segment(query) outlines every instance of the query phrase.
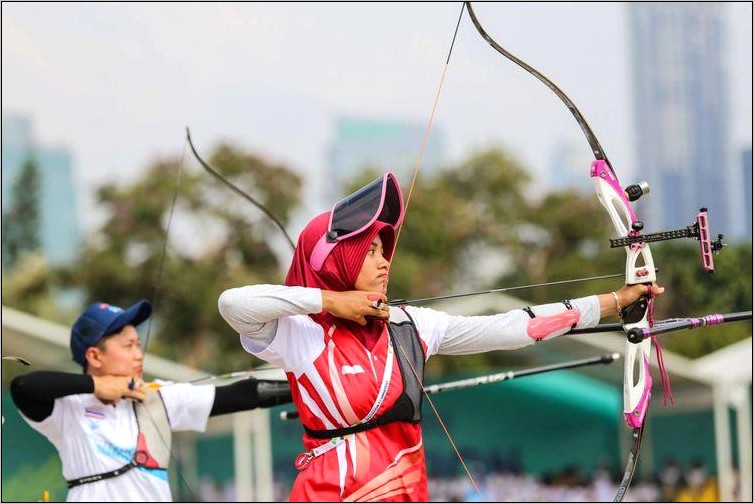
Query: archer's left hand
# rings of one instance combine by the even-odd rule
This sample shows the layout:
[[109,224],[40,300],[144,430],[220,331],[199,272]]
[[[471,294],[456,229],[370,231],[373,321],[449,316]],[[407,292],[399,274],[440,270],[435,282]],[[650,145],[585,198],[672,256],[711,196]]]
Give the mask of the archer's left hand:
[[664,292],[666,288],[653,284],[638,284],[634,285],[625,285],[619,290],[616,293],[618,297],[618,302],[621,308],[624,308],[637,300],[643,296],[648,295],[655,297],[661,296]]

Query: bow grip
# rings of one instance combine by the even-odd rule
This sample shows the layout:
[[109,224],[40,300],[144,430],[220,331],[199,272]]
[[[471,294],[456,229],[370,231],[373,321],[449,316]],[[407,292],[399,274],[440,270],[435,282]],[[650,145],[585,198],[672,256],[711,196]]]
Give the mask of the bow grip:
[[624,325],[629,324],[634,324],[644,319],[646,313],[649,307],[650,296],[644,295],[638,299],[625,307],[621,311],[621,318]]

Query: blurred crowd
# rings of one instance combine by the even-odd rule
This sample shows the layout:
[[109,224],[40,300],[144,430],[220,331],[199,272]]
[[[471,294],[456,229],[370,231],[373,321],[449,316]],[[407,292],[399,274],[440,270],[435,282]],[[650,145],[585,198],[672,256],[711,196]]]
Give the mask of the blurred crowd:
[[[466,474],[444,478],[431,476],[429,480],[431,500],[438,502],[612,502],[622,474],[612,474],[603,468],[586,478],[578,468],[571,467],[557,474],[539,477],[526,474],[515,468],[499,466],[487,472],[477,464],[473,472],[479,492],[473,486]],[[713,502],[720,501],[716,482],[701,462],[695,462],[685,469],[669,458],[651,480],[642,480],[637,474],[624,500],[628,502]]]
[[[445,477],[429,474],[429,495],[433,502],[612,502],[622,474],[611,473],[604,469],[597,470],[589,477],[584,476],[580,468],[570,467],[559,473],[540,477],[526,474],[515,464],[492,464],[490,471],[477,462],[470,467],[479,489],[479,495],[465,474]],[[694,462],[685,468],[672,459],[667,459],[651,480],[643,480],[637,474],[625,498],[624,502],[713,502],[720,501],[716,481],[700,461]],[[235,495],[232,480],[222,484],[216,481],[205,480],[199,489],[201,502],[235,502]],[[288,500],[290,485],[276,480],[274,487],[274,501],[281,502]],[[457,461],[447,460],[448,465]]]

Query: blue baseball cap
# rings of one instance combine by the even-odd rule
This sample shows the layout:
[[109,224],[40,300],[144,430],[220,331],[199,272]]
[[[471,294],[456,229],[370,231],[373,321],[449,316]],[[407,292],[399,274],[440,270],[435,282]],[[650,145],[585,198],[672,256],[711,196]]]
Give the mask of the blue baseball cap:
[[83,366],[86,362],[85,355],[86,350],[95,345],[104,337],[118,332],[127,325],[137,326],[146,320],[152,313],[152,306],[148,301],[142,300],[125,310],[119,307],[102,302],[97,302],[89,305],[72,326],[70,345],[73,360]]

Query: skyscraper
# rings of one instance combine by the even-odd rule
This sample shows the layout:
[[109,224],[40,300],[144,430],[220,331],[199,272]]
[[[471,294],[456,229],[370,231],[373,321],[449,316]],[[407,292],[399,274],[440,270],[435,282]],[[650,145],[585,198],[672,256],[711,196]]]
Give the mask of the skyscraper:
[[[323,188],[321,197],[330,204],[343,195],[341,184],[345,183],[349,177],[368,167],[394,172],[398,177],[402,186],[407,188],[418,158],[425,131],[425,125],[419,122],[348,117],[342,117],[337,120],[334,138],[328,153],[327,168],[327,186]],[[423,157],[422,170],[431,170],[443,161],[445,154],[442,132],[436,125],[432,131]]]
[[743,182],[741,186],[743,193],[743,201],[744,231],[744,236],[752,237],[752,228],[753,224],[752,219],[753,206],[752,195],[752,149],[750,146],[748,149],[744,149],[741,154],[741,170]]
[[567,140],[562,140],[556,143],[550,156],[549,171],[549,176],[542,180],[541,187],[550,190],[574,190],[591,195],[595,193],[589,178],[585,176],[584,164],[583,145],[579,142],[575,142]]
[[660,3],[629,3],[630,42],[633,77],[635,134],[638,166],[651,186],[652,229],[681,227],[689,224],[700,207],[708,207],[713,233],[740,235],[742,225],[739,208],[741,203],[737,182],[739,174],[731,160],[728,130],[728,87],[724,55],[725,15],[724,5],[719,3]]
[[50,263],[63,264],[73,261],[80,242],[80,232],[76,193],[73,175],[71,155],[67,149],[38,146],[32,134],[32,121],[28,116],[2,113],[2,211],[6,212],[13,202],[13,187],[24,163],[30,158],[37,163],[39,178],[39,216],[40,228],[39,237],[45,257]]

